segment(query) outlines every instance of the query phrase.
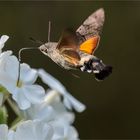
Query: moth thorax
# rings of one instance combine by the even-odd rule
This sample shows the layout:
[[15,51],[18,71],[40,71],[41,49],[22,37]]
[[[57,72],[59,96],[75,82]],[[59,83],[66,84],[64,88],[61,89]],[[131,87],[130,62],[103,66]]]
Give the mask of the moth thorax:
[[80,65],[84,65],[86,63],[90,60],[93,59],[94,56],[92,55],[88,55],[81,57],[80,64]]

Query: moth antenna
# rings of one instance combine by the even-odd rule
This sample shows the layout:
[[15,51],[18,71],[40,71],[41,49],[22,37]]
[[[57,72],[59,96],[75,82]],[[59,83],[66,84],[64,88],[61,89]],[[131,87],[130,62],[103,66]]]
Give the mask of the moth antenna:
[[40,45],[44,44],[44,42],[37,40],[32,37],[29,37],[30,40]]
[[48,42],[50,42],[50,38],[51,28],[51,21],[49,21],[48,28]]
[[21,48],[18,53],[18,58],[19,62],[18,73],[17,86],[19,85],[20,79],[20,73],[21,67],[20,69],[21,57],[21,53],[25,50],[29,50],[38,49],[40,49],[35,47],[31,47],[29,48]]

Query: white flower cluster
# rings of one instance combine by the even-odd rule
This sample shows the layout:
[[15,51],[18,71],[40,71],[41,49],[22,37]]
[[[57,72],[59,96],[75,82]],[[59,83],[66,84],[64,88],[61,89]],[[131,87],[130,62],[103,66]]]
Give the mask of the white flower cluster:
[[[5,102],[9,102],[11,106],[20,119],[10,130],[6,124],[0,124],[0,140],[78,140],[78,134],[76,130],[71,124],[74,122],[75,116],[71,109],[75,109],[77,112],[81,112],[85,110],[85,106],[73,97],[58,80],[53,77],[42,69],[32,69],[29,65],[24,63],[20,64],[16,56],[12,55],[12,51],[6,51],[2,52],[2,47],[3,49],[5,42],[10,38],[6,35],[3,35],[0,39],[0,108],[3,107]],[[38,77],[46,84],[51,88],[45,91],[43,87],[35,83]],[[19,65],[20,67],[20,77],[19,74]],[[18,82],[19,76],[20,78]]]

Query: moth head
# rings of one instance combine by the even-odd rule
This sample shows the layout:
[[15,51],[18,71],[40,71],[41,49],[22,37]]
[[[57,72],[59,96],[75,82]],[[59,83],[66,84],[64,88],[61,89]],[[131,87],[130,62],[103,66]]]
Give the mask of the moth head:
[[51,47],[50,42],[48,42],[44,44],[39,47],[39,50],[45,54],[47,54],[50,47]]

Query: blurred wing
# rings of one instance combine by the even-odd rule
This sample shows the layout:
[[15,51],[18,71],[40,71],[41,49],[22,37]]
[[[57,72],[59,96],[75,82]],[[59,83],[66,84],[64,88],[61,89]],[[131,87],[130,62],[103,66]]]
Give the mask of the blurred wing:
[[75,65],[78,64],[78,63],[80,59],[79,53],[77,52],[78,48],[78,39],[76,33],[75,33],[72,31],[68,29],[67,30],[63,30],[65,31],[63,32],[61,37],[58,43],[57,49],[60,51],[61,55],[63,55],[66,60],[70,63],[75,64]]
[[[89,48],[91,49],[88,52],[91,54],[93,54],[95,50],[95,47],[96,49],[99,42],[100,36],[100,35],[103,25],[105,17],[104,14],[104,10],[102,8],[98,10],[91,14],[83,23],[77,30],[76,33],[79,39],[80,45],[83,45],[81,46],[80,47],[81,52],[85,46],[86,48],[88,43],[89,44],[90,44]],[[85,43],[87,41],[86,45],[81,43]]]
[[59,40],[57,47],[57,49],[61,51],[67,49],[68,48],[73,50],[77,50],[78,48],[78,39],[76,33],[69,29],[65,29],[62,34],[60,39]]
[[72,50],[65,50],[65,52],[64,50],[62,54],[66,60],[73,65],[78,65],[80,60],[81,59],[79,55],[76,51]]

